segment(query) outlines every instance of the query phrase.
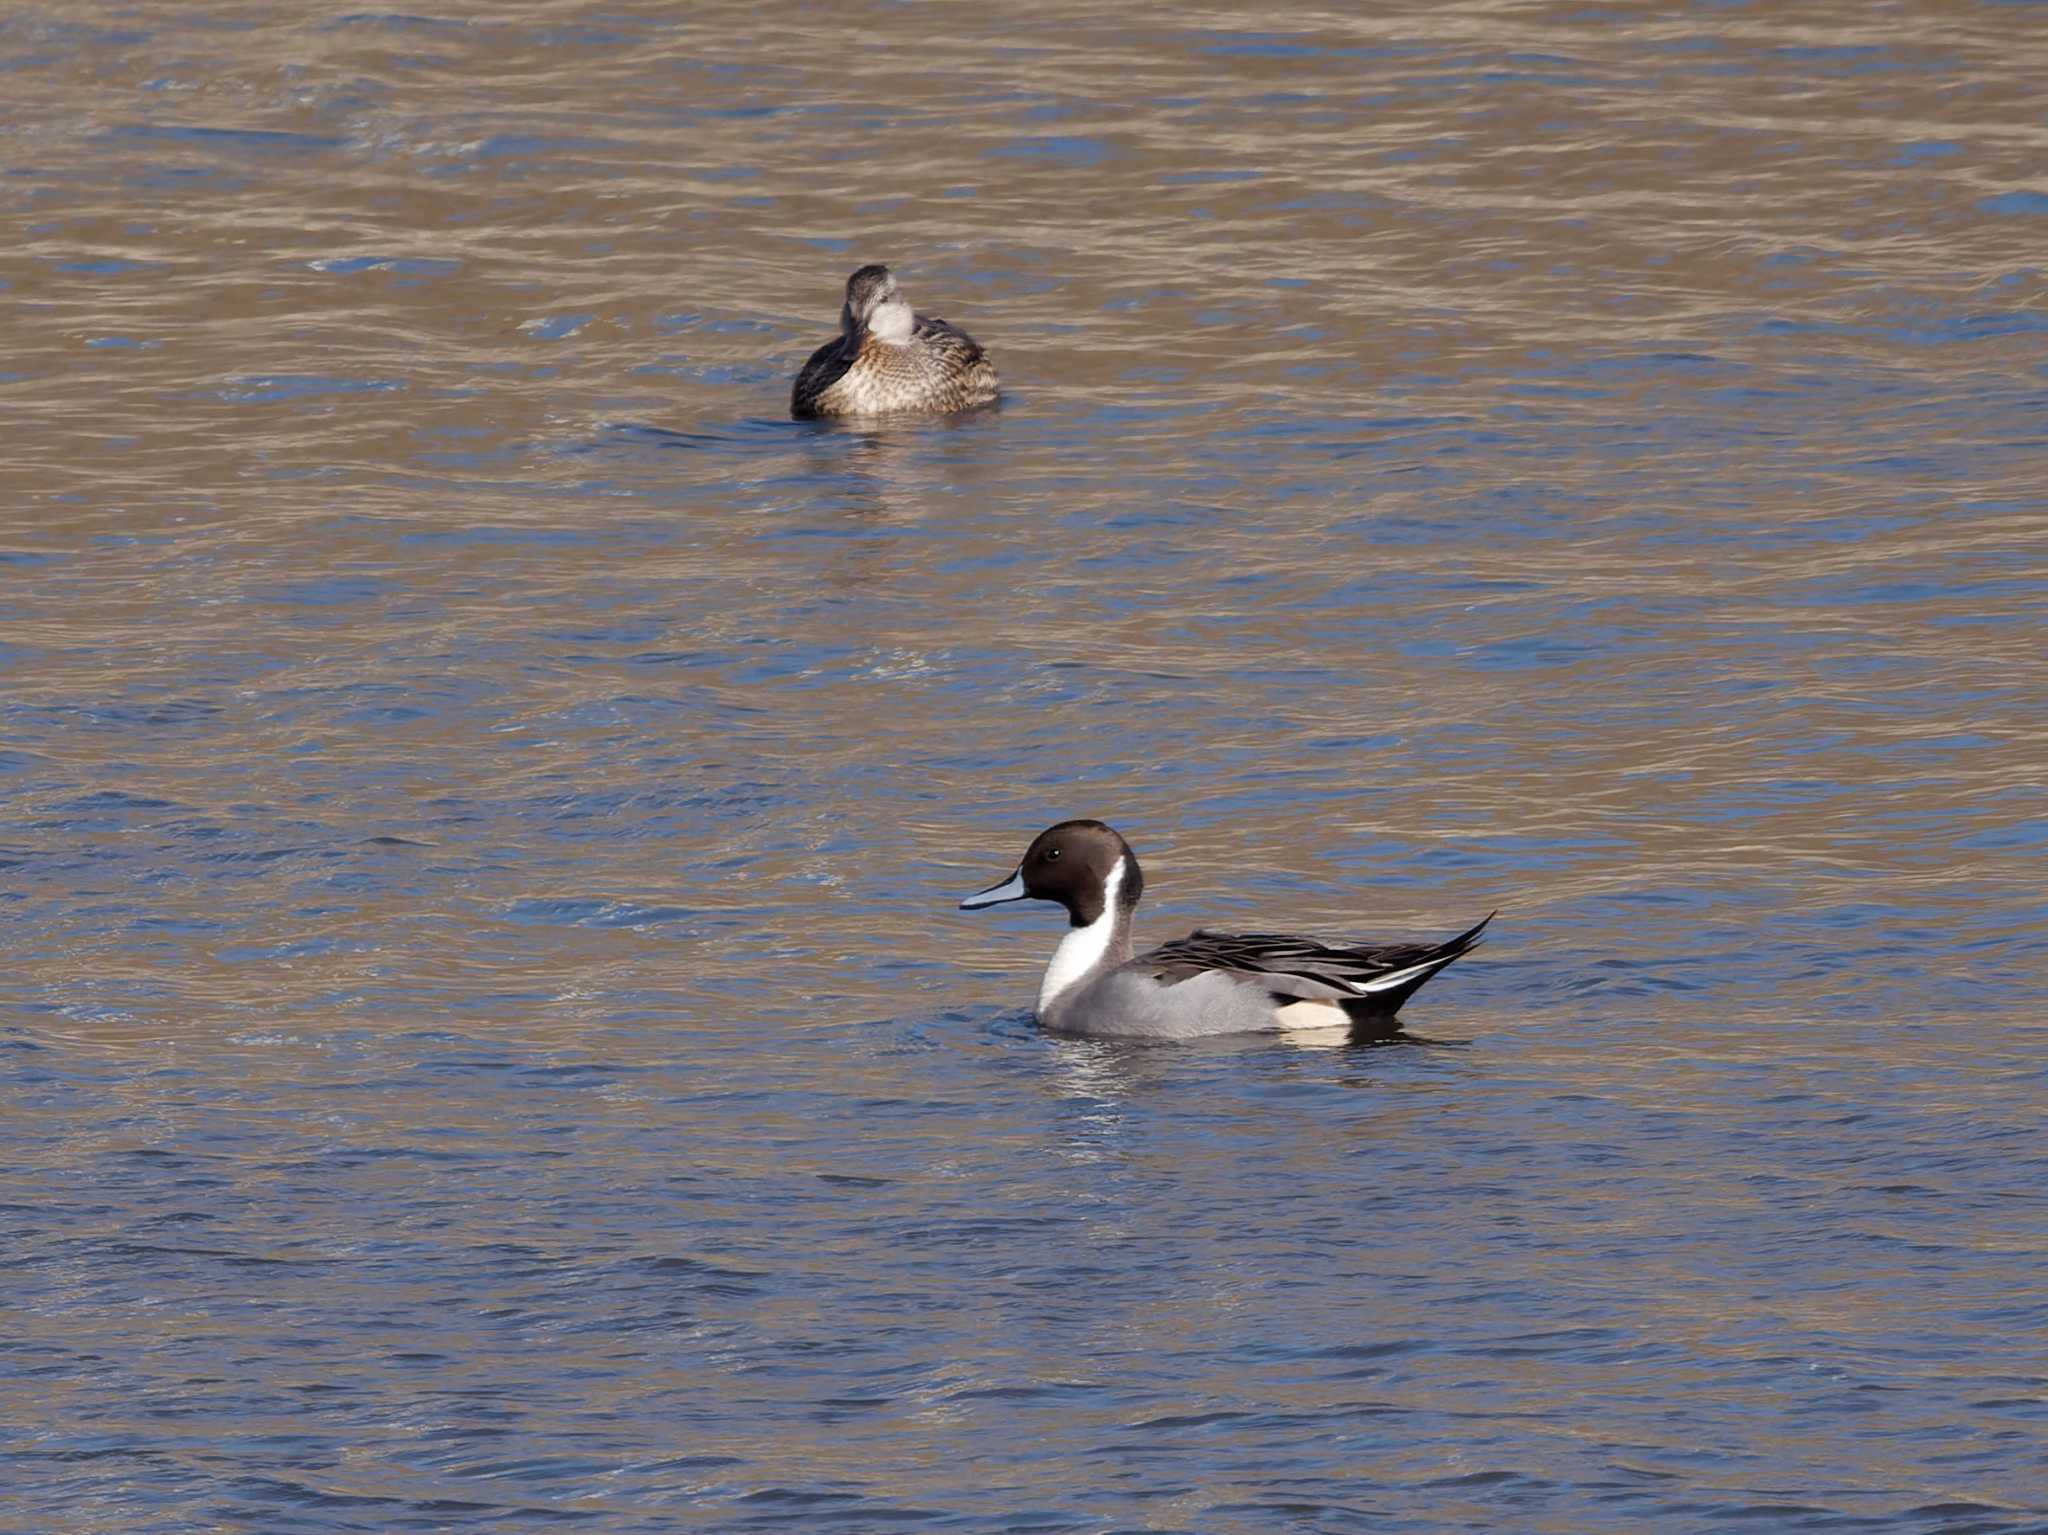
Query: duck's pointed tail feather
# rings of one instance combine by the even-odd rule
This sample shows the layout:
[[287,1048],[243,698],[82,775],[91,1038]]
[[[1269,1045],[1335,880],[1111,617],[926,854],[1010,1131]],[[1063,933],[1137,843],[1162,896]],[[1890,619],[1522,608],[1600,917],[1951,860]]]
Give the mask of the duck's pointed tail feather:
[[1479,945],[1485,929],[1497,913],[1490,913],[1471,928],[1398,968],[1353,984],[1359,994],[1355,999],[1347,999],[1342,1005],[1354,1021],[1390,1017],[1417,990],[1438,972]]

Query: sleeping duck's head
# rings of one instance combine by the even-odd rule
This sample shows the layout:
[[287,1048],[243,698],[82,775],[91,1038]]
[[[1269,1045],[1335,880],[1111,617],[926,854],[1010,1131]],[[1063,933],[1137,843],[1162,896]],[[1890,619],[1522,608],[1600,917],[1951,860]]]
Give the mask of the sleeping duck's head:
[[894,276],[884,264],[870,264],[855,271],[848,279],[842,325],[846,334],[857,339],[870,334],[884,342],[901,344],[909,340],[915,328],[915,316],[910,304],[901,297]]

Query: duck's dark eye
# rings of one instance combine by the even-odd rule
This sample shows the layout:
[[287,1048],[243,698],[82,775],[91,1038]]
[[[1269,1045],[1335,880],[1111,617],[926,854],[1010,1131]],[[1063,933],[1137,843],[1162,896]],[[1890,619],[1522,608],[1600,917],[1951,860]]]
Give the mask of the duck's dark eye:
[[1061,855],[1061,849],[1056,847],[1048,850],[1046,856],[1048,861],[1057,861]]

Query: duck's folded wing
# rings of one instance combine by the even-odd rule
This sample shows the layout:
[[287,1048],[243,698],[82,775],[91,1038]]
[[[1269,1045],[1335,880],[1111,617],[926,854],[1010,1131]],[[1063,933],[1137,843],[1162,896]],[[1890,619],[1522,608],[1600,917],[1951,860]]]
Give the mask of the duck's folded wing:
[[1337,945],[1298,935],[1263,933],[1228,934],[1203,929],[1137,956],[1132,963],[1170,986],[1207,972],[1223,972],[1261,986],[1275,995],[1318,1001],[1345,1001],[1371,995],[1387,985],[1400,985],[1419,972],[1426,975],[1470,950],[1477,942],[1491,915],[1466,932],[1440,944],[1408,943],[1369,945]]
[[802,367],[792,387],[792,413],[801,419],[814,414],[818,398],[846,373],[857,355],[857,348],[847,346],[843,337],[819,347]]

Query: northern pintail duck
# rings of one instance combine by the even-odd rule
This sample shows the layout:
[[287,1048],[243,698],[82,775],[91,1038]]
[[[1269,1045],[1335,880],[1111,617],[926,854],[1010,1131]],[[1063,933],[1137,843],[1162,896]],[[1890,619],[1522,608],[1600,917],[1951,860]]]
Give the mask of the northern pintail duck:
[[1443,944],[1330,945],[1307,937],[1268,933],[1228,934],[1203,929],[1133,957],[1130,923],[1145,884],[1137,860],[1122,836],[1101,821],[1072,819],[1039,833],[1012,876],[959,902],[963,910],[1030,898],[1064,905],[1071,924],[1046,971],[1035,1010],[1040,1024],[1056,1032],[1100,1038],[1184,1039],[1212,1035],[1349,1025],[1384,1035],[1397,1031],[1393,1018],[1402,1003],[1433,975],[1476,946],[1491,916]]
[[854,271],[847,281],[839,338],[818,349],[799,372],[792,390],[791,412],[798,419],[916,413],[950,413],[990,404],[998,398],[998,374],[977,342],[943,319],[915,314],[886,265],[872,264]]

